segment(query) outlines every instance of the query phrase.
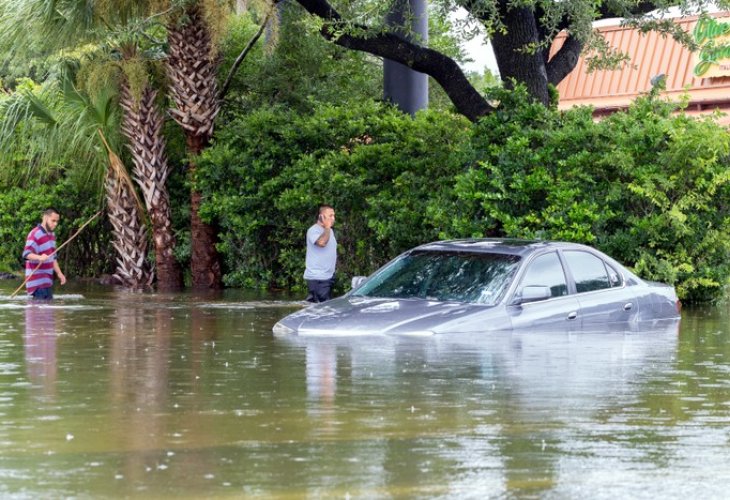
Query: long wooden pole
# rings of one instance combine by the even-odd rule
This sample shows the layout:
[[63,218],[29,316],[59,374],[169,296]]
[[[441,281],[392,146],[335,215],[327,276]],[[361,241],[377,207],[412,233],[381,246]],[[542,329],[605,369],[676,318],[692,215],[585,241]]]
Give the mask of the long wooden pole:
[[[98,216],[102,213],[102,209],[96,213],[81,226],[79,228],[72,236],[50,254],[49,253],[49,257],[54,255],[58,253],[61,249],[69,243],[89,224]],[[24,286],[32,276],[35,271],[40,267],[43,262],[39,262],[37,266],[28,274],[23,282],[10,296],[11,298],[15,297],[18,293]]]

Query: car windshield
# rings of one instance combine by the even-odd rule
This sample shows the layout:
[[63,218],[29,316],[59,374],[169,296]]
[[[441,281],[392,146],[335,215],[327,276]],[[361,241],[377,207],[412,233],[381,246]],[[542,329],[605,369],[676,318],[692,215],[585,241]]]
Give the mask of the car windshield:
[[469,303],[492,305],[496,304],[509,283],[518,265],[520,258],[513,255],[490,253],[479,253],[436,251],[414,251],[399,258],[375,274],[358,289],[353,292],[353,296],[396,298],[417,298],[441,301],[455,301]]

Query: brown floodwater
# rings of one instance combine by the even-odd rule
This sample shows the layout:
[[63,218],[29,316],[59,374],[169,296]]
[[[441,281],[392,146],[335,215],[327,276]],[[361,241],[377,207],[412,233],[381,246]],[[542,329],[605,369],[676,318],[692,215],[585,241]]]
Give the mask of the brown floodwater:
[[637,331],[573,332],[508,332],[479,336],[313,338],[275,337],[270,329],[280,317],[301,307],[296,298],[232,291],[215,294],[134,294],[78,283],[56,288],[57,299],[47,306],[9,298],[17,283],[4,281],[0,285],[0,497],[7,498],[597,498],[726,498],[730,475],[730,318],[728,305],[684,309],[682,320]]

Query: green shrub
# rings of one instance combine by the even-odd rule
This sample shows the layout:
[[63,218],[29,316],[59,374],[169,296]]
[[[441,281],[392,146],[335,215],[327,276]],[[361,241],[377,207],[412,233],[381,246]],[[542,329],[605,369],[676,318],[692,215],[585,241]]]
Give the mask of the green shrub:
[[439,231],[427,218],[426,204],[439,189],[450,190],[451,178],[461,170],[468,149],[469,123],[454,115],[425,112],[413,119],[386,104],[372,102],[340,106],[319,106],[312,115],[296,115],[285,109],[267,108],[239,118],[218,135],[217,143],[204,154],[199,164],[199,186],[209,200],[204,207],[205,217],[217,219],[222,228],[221,251],[227,258],[226,284],[240,286],[268,286],[300,289],[303,285],[304,237],[306,230],[315,220],[317,206],[321,203],[333,204],[337,214],[336,233],[340,249],[338,266],[346,277],[369,272],[405,248],[438,237]]
[[[34,188],[10,188],[0,194],[0,270],[19,274],[23,268],[22,254],[26,237],[30,230],[40,222],[43,209],[53,207],[60,211],[61,219],[56,231],[57,245],[61,245],[85,222],[100,208],[89,200],[98,198],[87,193],[75,191],[72,184],[64,180],[54,185],[40,185]],[[109,240],[110,229],[98,217],[59,253],[59,261],[65,273],[70,279],[77,276],[96,276],[110,271],[114,259],[107,258],[114,252]]]
[[576,241],[594,245],[633,268],[644,278],[675,284],[681,297],[692,302],[721,297],[730,274],[728,163],[730,144],[726,131],[711,121],[673,114],[673,107],[651,96],[639,100],[628,110],[595,123],[589,108],[561,112],[530,101],[522,88],[515,91],[494,90],[492,98],[501,101],[500,109],[474,125],[446,112],[424,112],[413,119],[384,104],[372,103],[317,107],[311,115],[296,114],[284,108],[266,108],[237,118],[218,134],[216,145],[206,152],[200,163],[199,186],[206,194],[205,216],[220,223],[223,230],[220,249],[227,259],[226,283],[235,286],[268,286],[301,289],[304,254],[304,232],[314,221],[316,206],[323,201],[336,206],[340,273],[344,278],[369,272],[409,247],[440,238],[500,236]]
[[474,147],[478,152],[474,166],[456,177],[451,200],[438,200],[429,207],[432,215],[443,218],[444,206],[457,208],[458,213],[442,236],[504,236],[566,240],[592,244],[630,266],[644,278],[676,284],[679,295],[687,301],[706,301],[722,296],[730,274],[730,252],[728,196],[730,144],[727,131],[709,119],[699,120],[680,114],[672,115],[673,107],[650,96],[638,100],[627,112],[617,113],[595,124],[588,108],[562,113],[528,102],[519,89],[513,93],[499,92],[506,109],[485,118],[475,128]]

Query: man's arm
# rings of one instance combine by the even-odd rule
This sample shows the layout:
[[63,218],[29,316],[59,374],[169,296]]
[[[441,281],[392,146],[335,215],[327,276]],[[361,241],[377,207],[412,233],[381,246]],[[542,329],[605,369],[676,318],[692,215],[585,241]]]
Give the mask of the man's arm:
[[39,262],[45,262],[50,256],[46,254],[27,253],[24,257],[27,261],[28,260]]
[[61,285],[64,285],[66,282],[66,278],[64,274],[61,271],[58,261],[54,261],[53,264],[53,268],[55,272],[59,279]]
[[320,237],[315,241],[315,245],[322,247],[326,246],[330,238],[331,231],[331,227],[324,226],[324,230]]

